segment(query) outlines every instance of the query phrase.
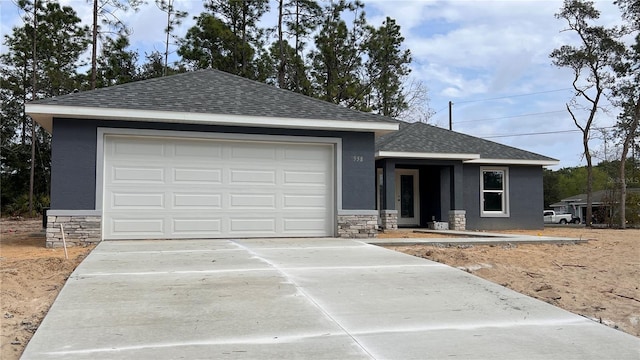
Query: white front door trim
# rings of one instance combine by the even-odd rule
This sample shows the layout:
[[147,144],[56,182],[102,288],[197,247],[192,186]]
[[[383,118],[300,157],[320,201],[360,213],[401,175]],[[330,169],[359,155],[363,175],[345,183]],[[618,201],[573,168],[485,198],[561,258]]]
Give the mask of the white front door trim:
[[[420,205],[419,182],[419,170],[415,169],[401,169],[395,168],[395,179],[396,209],[398,212],[398,216],[397,220],[399,225],[418,226],[420,222]],[[401,176],[405,175],[413,176],[413,202],[414,206],[413,213],[414,217],[402,217],[401,200]]]

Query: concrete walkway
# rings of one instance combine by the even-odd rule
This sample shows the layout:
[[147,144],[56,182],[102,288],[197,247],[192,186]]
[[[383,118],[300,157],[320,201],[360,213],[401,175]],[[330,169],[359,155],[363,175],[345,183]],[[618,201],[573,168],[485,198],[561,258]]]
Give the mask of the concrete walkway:
[[639,359],[640,339],[604,326],[447,266],[356,241],[339,239],[256,240],[123,241],[101,242],[72,275],[23,354],[23,359],[412,359]]
[[366,240],[368,243],[382,246],[389,245],[454,245],[494,245],[517,244],[534,244],[538,243],[561,244],[575,244],[588,242],[588,239],[582,238],[572,238],[548,236],[542,236],[518,234],[492,233],[488,232],[466,231],[442,230],[436,230],[416,229],[412,232],[434,235],[446,235],[442,237],[408,238],[375,238]]

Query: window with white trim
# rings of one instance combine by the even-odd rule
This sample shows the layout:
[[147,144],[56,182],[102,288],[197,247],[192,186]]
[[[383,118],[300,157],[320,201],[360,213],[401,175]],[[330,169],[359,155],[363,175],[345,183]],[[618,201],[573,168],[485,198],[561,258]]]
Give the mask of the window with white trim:
[[508,168],[480,167],[481,174],[480,179],[480,195],[481,217],[509,217],[508,182]]

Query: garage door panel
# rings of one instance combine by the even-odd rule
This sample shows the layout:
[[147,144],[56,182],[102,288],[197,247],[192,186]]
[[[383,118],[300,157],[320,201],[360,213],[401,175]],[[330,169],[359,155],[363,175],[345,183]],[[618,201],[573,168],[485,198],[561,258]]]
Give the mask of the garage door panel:
[[212,159],[222,159],[222,145],[212,144],[207,141],[192,141],[187,142],[185,141],[177,141],[174,145],[174,153],[176,158],[187,158],[187,160],[192,161],[199,159],[206,162]]
[[157,183],[164,182],[165,176],[164,168],[150,167],[145,168],[141,167],[113,167],[113,182],[134,182],[136,183],[153,182]]
[[234,140],[188,139],[114,135],[108,135],[105,142],[103,231],[105,239],[262,237],[285,236],[331,236],[334,228],[333,145],[317,144],[310,145],[268,142],[243,142]]
[[222,181],[222,169],[191,168],[173,168],[173,181],[176,183],[186,183],[193,184],[191,183],[204,184],[220,184]]
[[133,143],[125,139],[121,140],[114,140],[113,153],[117,155],[121,155],[133,157],[164,157],[165,151],[165,145],[157,140],[149,139],[145,139],[141,141]]
[[222,229],[221,226],[222,222],[221,219],[181,219],[173,219],[172,224],[172,232],[174,236],[187,235],[207,235],[207,237],[220,234]]
[[276,172],[274,171],[257,170],[241,169],[231,169],[230,174],[229,185],[274,185],[276,180]]
[[252,163],[255,159],[270,160],[276,160],[276,150],[269,144],[262,144],[258,143],[250,144],[242,143],[244,144],[232,144],[230,147],[230,160],[248,160]]
[[128,217],[126,218],[113,218],[110,223],[112,232],[124,235],[135,235],[142,234],[152,236],[162,236],[164,233],[164,219],[150,218],[138,218]]
[[173,208],[178,210],[183,209],[222,209],[222,194],[191,193],[173,193]]
[[129,209],[133,208],[142,209],[165,209],[165,193],[137,193],[112,192],[112,209]]
[[268,209],[275,210],[276,206],[276,196],[271,194],[229,194],[230,204],[230,209]]

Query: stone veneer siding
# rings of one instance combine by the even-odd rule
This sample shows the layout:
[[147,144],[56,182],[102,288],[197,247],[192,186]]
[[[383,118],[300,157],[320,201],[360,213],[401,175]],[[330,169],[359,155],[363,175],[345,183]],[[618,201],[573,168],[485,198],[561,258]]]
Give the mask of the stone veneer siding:
[[352,212],[344,212],[337,215],[338,237],[345,238],[370,238],[375,237],[377,233],[378,219],[377,211],[365,211],[361,212],[356,211]]
[[46,248],[63,247],[63,242],[60,224],[64,227],[65,239],[67,246],[84,245],[101,241],[101,215],[51,215],[47,214],[46,241]]
[[[67,246],[82,245],[101,241],[101,215],[47,215],[46,242],[46,247],[50,248],[63,246],[62,233],[61,234],[60,223],[64,229]],[[337,219],[338,225],[338,236],[344,238],[371,238],[376,236],[378,224],[378,216],[377,212],[367,212],[361,213],[356,212],[352,213],[345,213],[338,215]],[[395,229],[397,229],[397,213],[395,214]]]
[[381,210],[380,213],[381,226],[382,230],[398,230],[398,210]]
[[466,210],[450,210],[449,213],[449,229],[452,230],[461,231],[466,230]]

